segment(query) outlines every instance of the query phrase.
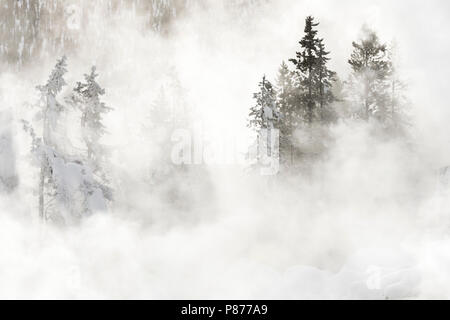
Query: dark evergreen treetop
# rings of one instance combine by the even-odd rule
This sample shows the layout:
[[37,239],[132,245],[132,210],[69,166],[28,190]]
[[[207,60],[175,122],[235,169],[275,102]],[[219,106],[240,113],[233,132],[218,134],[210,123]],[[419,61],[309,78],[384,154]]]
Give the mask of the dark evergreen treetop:
[[304,37],[299,42],[303,51],[296,52],[296,59],[288,60],[295,64],[298,70],[304,73],[310,72],[314,66],[316,62],[317,56],[316,57],[318,39],[317,38],[317,30],[313,29],[320,24],[314,22],[314,18],[311,16],[307,16],[305,23],[306,23],[304,31],[305,33]]
[[[335,100],[331,89],[332,83],[335,79],[335,72],[328,69],[327,65],[330,59],[324,45],[323,39],[318,38],[316,28],[320,24],[314,21],[313,16],[308,16],[305,21],[304,37],[300,40],[301,51],[296,52],[296,58],[288,60],[295,65],[299,79],[298,84],[298,90],[297,112],[305,114],[307,123],[311,124],[317,116],[323,120],[324,107],[328,105]],[[319,111],[316,107],[320,107]]]

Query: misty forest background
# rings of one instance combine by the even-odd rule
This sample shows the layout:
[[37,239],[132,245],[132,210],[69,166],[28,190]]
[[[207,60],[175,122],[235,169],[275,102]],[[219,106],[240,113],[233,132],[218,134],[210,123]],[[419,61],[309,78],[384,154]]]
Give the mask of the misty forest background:
[[[3,222],[10,231],[4,236],[18,240],[18,250],[8,250],[0,260],[4,273],[22,275],[7,286],[14,296],[113,297],[231,297],[239,287],[242,297],[336,297],[405,298],[445,294],[446,289],[434,292],[434,271],[444,269],[446,264],[420,264],[417,256],[425,254],[431,259],[431,247],[418,245],[422,236],[447,237],[448,156],[433,156],[441,140],[424,147],[433,137],[419,115],[434,112],[430,106],[417,105],[414,80],[402,60],[409,55],[395,38],[385,38],[367,22],[352,27],[353,41],[335,36],[349,29],[329,13],[308,15],[318,10],[296,12],[296,28],[282,26],[285,35],[276,44],[257,29],[267,12],[278,14],[272,1],[258,0],[244,1],[160,0],[44,1],[0,0],[0,164]],[[283,41],[292,43],[282,59],[261,59],[266,54],[272,57]],[[42,271],[27,268],[12,272],[10,261],[20,267],[23,259],[28,259]],[[23,277],[33,271],[45,274],[34,284],[26,284]],[[269,175],[262,172],[275,164],[269,159],[279,159],[279,167]],[[98,273],[110,262],[119,265],[102,275]],[[32,243],[38,246],[31,257],[23,258]],[[208,35],[185,36],[200,27]],[[236,66],[229,56],[247,58]],[[277,144],[271,144],[272,133],[280,135]],[[267,20],[268,29],[277,29],[277,23]],[[98,257],[86,256],[91,245]],[[192,48],[200,48],[202,56],[196,57]],[[179,142],[187,142],[187,148],[176,149]],[[231,137],[231,149],[221,149]],[[219,138],[207,135],[218,128]],[[49,267],[49,255],[58,261]],[[107,283],[108,276],[115,276],[115,283]],[[335,38],[328,37],[332,28]],[[252,41],[263,45],[255,48]]]
[[[265,166],[262,154],[265,147],[268,156],[280,159],[281,169],[272,174],[281,176],[307,175],[315,161],[326,157],[327,146],[332,143],[332,136],[326,128],[339,121],[366,121],[376,134],[386,139],[406,139],[408,128],[406,86],[396,69],[396,48],[380,41],[375,31],[363,27],[362,38],[352,43],[353,51],[348,61],[353,71],[346,81],[341,81],[337,73],[328,68],[331,52],[326,50],[325,40],[318,34],[319,22],[309,15],[305,20],[304,34],[299,42],[299,50],[289,61],[290,66],[282,61],[274,84],[264,75],[258,86],[259,91],[254,93],[255,105],[250,107],[248,125],[262,138],[261,129],[270,130],[266,139],[272,136],[271,128],[280,130],[278,144],[272,146],[261,138],[255,140],[256,156],[250,151],[248,157],[255,157],[253,167]],[[90,73],[84,75],[84,81],[77,81],[70,93],[60,94],[66,85],[65,75],[68,71],[67,59],[64,55],[56,64],[46,83],[37,87],[39,94],[38,102],[27,107],[35,114],[31,120],[22,120],[25,129],[32,137],[32,156],[40,170],[38,185],[39,217],[64,223],[91,213],[96,210],[106,210],[113,200],[113,191],[108,173],[112,169],[108,164],[107,156],[110,151],[100,141],[108,130],[102,121],[105,114],[114,110],[102,101],[106,91],[97,81],[96,67],[92,65]],[[189,206],[193,201],[182,185],[189,179],[195,188],[204,187],[206,170],[195,169],[195,176],[190,169],[192,155],[181,154],[181,166],[172,159],[174,129],[181,128],[193,130],[193,109],[183,98],[183,89],[177,81],[176,71],[172,71],[172,83],[160,89],[157,97],[149,106],[145,121],[135,125],[142,126],[142,135],[148,139],[159,158],[149,163],[148,172],[144,176],[149,194],[155,189],[164,190],[162,195],[169,206]],[[4,9],[13,10],[13,26],[4,25],[3,30],[14,37],[1,47],[4,58],[12,68],[24,68],[41,51],[63,51],[68,46],[76,44],[76,40],[62,30],[50,44],[39,42],[41,16],[49,15],[46,26],[53,26],[52,15],[54,20],[64,8],[59,2],[23,3],[19,1]],[[155,20],[150,27],[160,32],[169,32],[164,28],[171,16],[176,17],[176,8],[184,9],[185,2],[159,2],[161,7],[150,14]],[[72,112],[71,121],[79,122],[79,128],[69,128],[79,131],[83,146],[73,147],[65,121]],[[13,191],[19,180],[14,170],[1,178],[6,191]],[[108,10],[119,10],[128,3],[108,2]],[[13,146],[12,135],[5,134],[5,144]],[[181,149],[180,154],[193,151]],[[146,3],[137,1],[136,6]]]

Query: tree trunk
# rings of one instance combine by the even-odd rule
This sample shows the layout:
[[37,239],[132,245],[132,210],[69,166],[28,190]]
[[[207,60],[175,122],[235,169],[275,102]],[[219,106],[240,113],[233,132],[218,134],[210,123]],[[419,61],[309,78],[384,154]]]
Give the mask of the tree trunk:
[[365,91],[364,92],[365,98],[364,96],[365,112],[366,121],[370,120],[369,119],[369,101],[368,103],[369,95],[369,89],[370,85],[367,73],[368,67],[369,65],[368,61],[368,57],[367,52],[364,52],[364,64],[365,68],[364,69],[366,73],[364,76],[365,87],[364,88]]
[[365,116],[367,122],[369,119],[369,111],[368,100],[366,97],[365,102]]
[[309,67],[309,76],[308,74],[309,79],[308,90],[309,90],[308,95],[308,121],[310,126],[312,125],[313,117],[313,110],[312,91],[312,69],[313,68]]
[[321,67],[319,75],[319,92],[320,98],[319,96],[320,102],[320,121],[324,122],[323,121],[323,116],[324,98],[324,89],[323,80],[324,76],[323,72],[322,67]]
[[294,160],[293,149],[293,144],[291,140],[290,145],[290,158],[291,168],[293,165]]
[[44,160],[42,160],[41,165],[40,171],[39,190],[39,218],[42,220],[44,220],[44,193],[45,173],[45,165]]
[[395,98],[395,80],[394,78],[392,85],[392,91],[391,108],[391,113],[392,121],[394,126],[396,125],[395,112],[395,103],[396,105]]
[[364,98],[365,116],[367,122],[369,119],[369,87],[370,85],[368,80],[366,78],[365,82],[364,91]]
[[[43,222],[45,219],[45,208],[44,210],[45,202],[44,196],[45,190],[45,180],[47,172],[48,158],[47,160],[46,155],[42,155],[40,172],[39,185],[39,191],[38,189],[39,197],[39,217]],[[50,132],[49,127],[49,121],[47,115],[49,103],[48,95],[46,101],[46,106],[43,113],[43,138],[42,142],[44,146],[47,146],[50,140],[49,135]]]

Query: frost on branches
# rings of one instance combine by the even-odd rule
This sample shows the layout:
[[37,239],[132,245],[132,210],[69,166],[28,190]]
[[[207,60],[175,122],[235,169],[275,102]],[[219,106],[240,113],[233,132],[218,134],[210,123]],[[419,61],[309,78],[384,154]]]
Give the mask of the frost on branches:
[[[100,210],[107,210],[107,200],[111,198],[109,189],[96,175],[99,169],[94,164],[93,158],[70,154],[58,138],[58,125],[63,113],[67,111],[67,107],[58,101],[57,96],[66,84],[64,77],[67,71],[66,57],[62,57],[56,64],[46,84],[38,87],[40,98],[36,105],[38,111],[32,124],[28,121],[23,121],[24,128],[30,135],[32,140],[31,147],[33,163],[39,167],[38,195],[39,199],[39,217],[45,221],[50,221],[60,224],[70,224],[78,221],[81,217]],[[87,86],[86,93],[103,92],[91,82]],[[97,100],[93,98],[86,101],[90,102],[88,107],[87,103],[82,110],[90,110]],[[90,122],[81,120],[88,127]],[[88,111],[84,111],[83,115],[85,118]],[[95,76],[95,68],[92,72]]]

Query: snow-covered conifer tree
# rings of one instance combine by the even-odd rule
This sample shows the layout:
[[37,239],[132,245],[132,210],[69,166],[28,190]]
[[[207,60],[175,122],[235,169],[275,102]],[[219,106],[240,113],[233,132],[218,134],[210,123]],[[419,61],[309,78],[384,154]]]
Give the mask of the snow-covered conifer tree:
[[112,110],[101,100],[101,96],[105,94],[105,90],[96,82],[97,75],[95,66],[93,66],[90,73],[84,75],[85,83],[78,82],[71,95],[66,98],[67,102],[81,111],[81,119],[80,123],[82,136],[86,149],[86,163],[90,168],[96,177],[96,183],[102,190],[106,199],[112,200],[112,191],[109,186],[109,180],[105,171],[105,163],[107,151],[103,144],[101,143],[101,139],[106,132],[103,122],[104,115]]
[[57,96],[66,84],[64,77],[66,71],[66,58],[62,57],[57,63],[45,85],[36,87],[40,93],[40,99],[38,104],[39,110],[33,121],[38,122],[38,126],[34,125],[27,121],[23,121],[24,128],[30,135],[32,139],[31,149],[34,162],[38,165],[40,170],[38,191],[39,197],[39,217],[45,221],[50,220],[59,224],[66,224],[77,220],[81,217],[94,211],[106,209],[105,194],[109,194],[109,188],[98,182],[95,176],[95,170],[89,163],[77,155],[68,153],[58,143],[57,126],[63,112],[68,110],[58,101]]
[[258,140],[258,157],[261,156],[262,144],[266,145],[267,156],[271,157],[273,151],[271,147],[272,132],[280,116],[276,106],[276,93],[271,83],[270,83],[264,75],[262,80],[259,84],[260,91],[253,94],[257,104],[250,109],[248,127],[257,131],[260,136],[268,135],[266,141]]
[[55,218],[54,211],[54,201],[57,194],[57,187],[55,183],[53,166],[55,159],[59,157],[55,140],[52,134],[53,130],[56,126],[58,118],[64,107],[57,101],[56,96],[66,84],[64,76],[67,71],[66,57],[64,56],[58,60],[45,85],[36,87],[40,94],[40,99],[38,103],[39,110],[36,118],[41,122],[42,137],[38,137],[38,135],[33,128],[28,122],[24,122],[24,128],[32,135],[32,152],[38,162],[40,167],[39,184],[38,192],[39,196],[39,218],[44,219]]
[[111,108],[106,106],[105,103],[100,100],[100,97],[105,94],[105,90],[97,83],[96,78],[98,75],[96,72],[96,67],[92,66],[90,74],[84,74],[85,79],[85,83],[78,82],[73,91],[74,94],[69,97],[68,101],[76,102],[75,103],[81,111],[81,124],[82,134],[87,150],[87,157],[94,167],[96,171],[100,170],[101,164],[105,155],[105,149],[100,141],[105,133],[105,127],[102,122],[105,114],[112,110]]

